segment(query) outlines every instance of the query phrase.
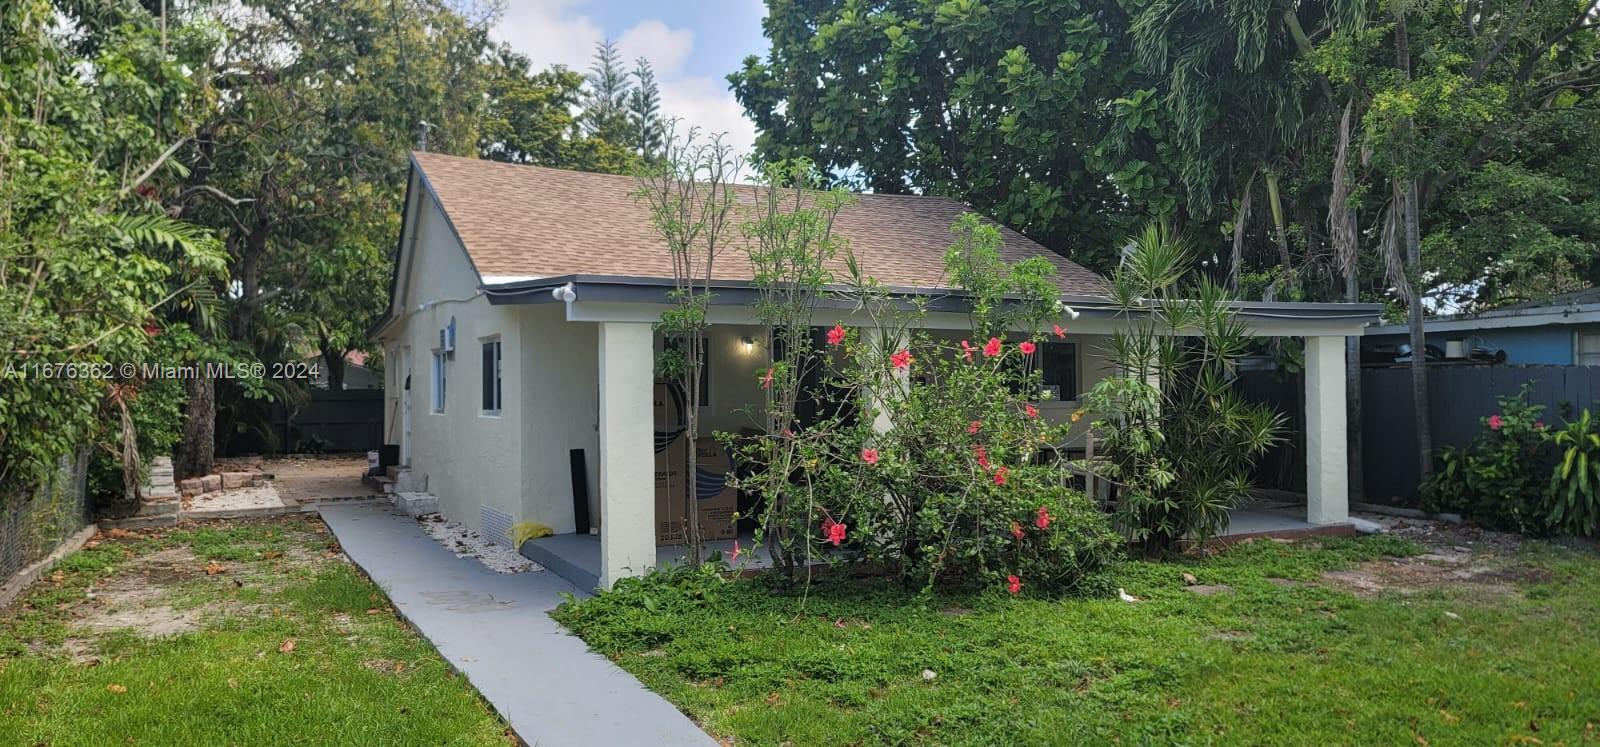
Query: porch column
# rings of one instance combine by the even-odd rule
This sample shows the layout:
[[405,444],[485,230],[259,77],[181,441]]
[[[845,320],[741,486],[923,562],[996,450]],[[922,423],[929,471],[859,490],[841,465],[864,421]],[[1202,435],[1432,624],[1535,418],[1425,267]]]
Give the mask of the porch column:
[[604,322],[598,324],[599,473],[601,524],[601,588],[609,589],[618,578],[641,575],[655,565],[653,424],[652,395],[653,375],[652,324],[637,322]]
[[[886,355],[909,346],[909,337],[904,333],[895,333],[885,330],[871,330],[872,344],[879,347],[880,354]],[[893,424],[887,410],[887,402],[876,396],[871,396],[867,402],[874,412],[872,426],[874,433],[887,433]],[[892,369],[890,374],[892,387],[902,397],[909,393],[910,382],[908,372],[904,370]]]
[[1345,375],[1346,339],[1342,336],[1307,336],[1305,340],[1305,415],[1308,506],[1307,521],[1313,525],[1348,523],[1347,421]]

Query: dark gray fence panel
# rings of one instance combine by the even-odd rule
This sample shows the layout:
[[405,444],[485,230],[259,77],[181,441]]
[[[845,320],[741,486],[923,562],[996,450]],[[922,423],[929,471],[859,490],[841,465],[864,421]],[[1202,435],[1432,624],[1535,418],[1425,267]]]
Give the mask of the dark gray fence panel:
[[[1525,383],[1529,385],[1528,402],[1545,406],[1545,420],[1555,427],[1584,408],[1596,409],[1600,402],[1600,368],[1579,366],[1440,366],[1429,369],[1430,421],[1434,449],[1467,446],[1479,432],[1481,419],[1499,411],[1497,398],[1516,395]],[[1419,488],[1410,374],[1406,367],[1365,369],[1363,373],[1363,458],[1365,499],[1374,502],[1411,502]]]
[[382,389],[363,389],[359,390],[313,390],[310,401],[304,409],[292,415],[286,423],[288,437],[283,440],[284,447],[292,451],[301,451],[314,442],[328,452],[357,452],[377,449],[383,442],[384,394]]

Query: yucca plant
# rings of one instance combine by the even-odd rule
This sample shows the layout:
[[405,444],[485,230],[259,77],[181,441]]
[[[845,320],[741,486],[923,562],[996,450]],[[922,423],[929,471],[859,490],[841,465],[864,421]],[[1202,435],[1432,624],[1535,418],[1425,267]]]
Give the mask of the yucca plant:
[[1580,416],[1555,433],[1553,440],[1560,452],[1560,460],[1553,473],[1547,495],[1547,520],[1553,530],[1584,537],[1593,537],[1600,526],[1600,422],[1587,408]]

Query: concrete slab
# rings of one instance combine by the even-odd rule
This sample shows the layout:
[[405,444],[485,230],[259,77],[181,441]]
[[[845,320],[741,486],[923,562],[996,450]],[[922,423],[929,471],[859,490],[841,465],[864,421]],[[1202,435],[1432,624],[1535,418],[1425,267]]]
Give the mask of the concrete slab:
[[537,745],[712,745],[717,744],[681,712],[560,626],[546,614],[562,602],[561,593],[584,593],[552,572],[496,574],[474,559],[457,558],[424,534],[415,521],[380,503],[323,504],[320,512],[350,558],[387,591],[397,610],[484,696],[525,742]]
[[[597,587],[601,564],[599,535],[586,534],[563,534],[532,540],[522,545],[521,554],[547,568],[579,588],[591,591]],[[741,549],[741,562],[736,564],[747,570],[769,568],[771,563],[764,547],[758,546],[751,534],[747,533],[738,539]],[[688,556],[688,545],[665,545],[656,547],[656,567],[684,564]],[[703,551],[708,558],[713,552],[720,552],[724,560],[730,560],[734,541],[730,540],[709,540],[703,543]]]

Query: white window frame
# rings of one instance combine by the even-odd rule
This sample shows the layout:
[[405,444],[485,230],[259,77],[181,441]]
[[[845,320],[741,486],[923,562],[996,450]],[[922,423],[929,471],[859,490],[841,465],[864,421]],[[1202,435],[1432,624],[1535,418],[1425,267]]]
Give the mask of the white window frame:
[[[504,406],[503,397],[503,346],[501,338],[497,335],[480,339],[480,365],[483,360],[484,349],[494,345],[493,367],[494,365],[493,379],[492,408],[482,408],[480,414],[485,417],[499,417]],[[482,387],[483,377],[480,372],[480,388]],[[482,392],[480,392],[480,406],[482,403]]]
[[432,360],[430,385],[430,411],[434,414],[444,414],[446,407],[448,354],[442,349],[434,349],[432,353]]
[[1591,331],[1574,331],[1574,364],[1584,366],[1600,366],[1600,329]]

